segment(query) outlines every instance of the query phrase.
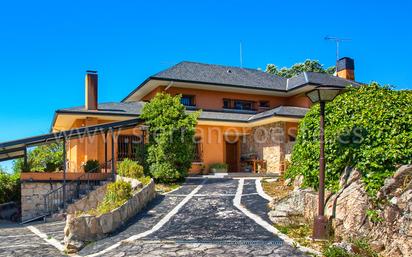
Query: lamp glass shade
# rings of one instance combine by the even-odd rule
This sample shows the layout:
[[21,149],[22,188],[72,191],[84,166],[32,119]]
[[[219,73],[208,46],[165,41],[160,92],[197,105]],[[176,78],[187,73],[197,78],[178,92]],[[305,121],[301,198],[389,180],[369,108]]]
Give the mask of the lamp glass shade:
[[341,89],[333,88],[317,88],[313,90],[307,93],[306,92],[307,97],[311,100],[312,103],[322,102],[326,102],[331,101],[341,92]]
[[316,103],[320,101],[319,93],[318,89],[314,89],[316,90],[313,90],[309,92],[306,94],[309,99],[310,99],[312,103]]
[[338,89],[319,89],[320,102],[321,101],[332,101],[340,92],[340,90]]

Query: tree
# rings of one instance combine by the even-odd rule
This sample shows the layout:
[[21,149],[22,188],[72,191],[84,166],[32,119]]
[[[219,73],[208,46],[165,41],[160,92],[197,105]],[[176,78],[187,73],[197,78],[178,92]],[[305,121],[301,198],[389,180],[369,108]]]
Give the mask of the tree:
[[[339,187],[339,177],[346,166],[357,168],[361,173],[365,187],[370,196],[374,197],[386,178],[392,176],[397,166],[412,163],[412,101],[412,91],[398,91],[373,83],[369,85],[364,85],[358,88],[349,88],[347,92],[338,96],[334,101],[326,104],[325,129],[326,187],[332,191],[337,191]],[[317,188],[318,184],[319,156],[319,104],[313,106],[300,123],[298,134],[292,153],[292,163],[286,173],[287,177],[293,178],[299,175],[304,175],[304,186]]]
[[292,67],[288,68],[284,67],[280,69],[275,65],[273,64],[268,64],[266,68],[266,72],[276,75],[281,77],[290,78],[299,74],[303,72],[315,72],[324,73],[332,75],[335,71],[335,67],[330,67],[326,69],[324,69],[322,64],[317,60],[309,60],[309,59],[302,63],[300,63],[294,64]]
[[34,149],[28,152],[28,167],[23,167],[24,165],[23,159],[19,159],[15,160],[13,164],[13,168],[14,172],[29,171],[46,172],[50,172],[63,169],[63,145],[60,143],[50,143],[52,144],[43,145],[35,147]]
[[191,166],[192,161],[194,157],[194,142],[193,138],[195,134],[195,128],[199,112],[194,112],[190,114],[186,113],[185,108],[180,102],[181,95],[174,96],[164,93],[158,93],[151,101],[144,106],[141,116],[149,127],[149,145],[147,151],[147,162],[151,175],[158,181],[167,183],[183,179],[186,175]]
[[19,202],[20,202],[20,173],[16,173],[10,174],[5,172],[3,168],[0,165],[0,204],[12,201]]

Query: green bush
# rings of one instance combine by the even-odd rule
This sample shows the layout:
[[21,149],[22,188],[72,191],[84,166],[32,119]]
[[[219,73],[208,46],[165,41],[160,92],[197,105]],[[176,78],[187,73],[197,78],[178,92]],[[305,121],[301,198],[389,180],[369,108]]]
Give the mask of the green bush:
[[130,183],[122,180],[118,180],[109,184],[108,184],[104,199],[96,208],[89,211],[88,213],[92,215],[99,215],[110,212],[110,211],[115,209],[123,205],[126,201],[132,197],[132,188]]
[[[385,179],[393,174],[398,165],[412,163],[412,100],[412,91],[397,91],[373,83],[369,85],[365,85],[358,88],[349,88],[347,92],[339,96],[332,102],[326,104],[325,131],[326,185],[329,190],[336,192],[339,188],[339,178],[345,167],[349,166],[358,169],[362,174],[362,179],[365,183],[366,189],[370,196],[375,196],[378,189],[382,186]],[[293,178],[301,174],[305,177],[303,186],[318,188],[319,152],[319,105],[314,105],[300,123],[298,134],[292,153],[292,162],[286,173],[286,177]]]
[[195,112],[190,114],[186,113],[185,108],[180,102],[180,95],[174,96],[164,93],[158,93],[149,103],[145,104],[142,112],[141,117],[149,127],[149,144],[147,150],[147,163],[149,167],[149,171],[154,178],[158,181],[168,183],[180,180],[186,176],[194,158],[194,143],[193,138],[195,134],[195,128],[199,112]]
[[174,167],[174,166],[167,162],[165,163],[153,163],[150,167],[150,172],[155,180],[161,183],[171,183],[173,182],[182,180],[185,176],[186,174],[181,172]]
[[20,201],[20,194],[21,190],[20,183],[20,173],[16,173],[10,174],[3,172],[0,168],[0,204],[12,201],[19,203]]
[[100,165],[98,160],[88,160],[83,166],[84,171],[87,173],[96,173],[100,172]]
[[137,162],[126,158],[118,164],[117,169],[119,175],[121,176],[138,179],[144,176],[144,171],[143,166],[139,165],[139,163]]

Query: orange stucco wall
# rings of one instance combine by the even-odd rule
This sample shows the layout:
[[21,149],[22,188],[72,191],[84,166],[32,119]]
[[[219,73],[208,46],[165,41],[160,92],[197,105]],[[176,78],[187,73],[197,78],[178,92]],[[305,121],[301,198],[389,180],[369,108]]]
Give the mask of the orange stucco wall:
[[[82,165],[88,160],[97,160],[103,165],[105,158],[105,139],[104,134],[98,134],[93,136],[74,139],[69,140],[67,145],[68,172],[83,172]],[[95,119],[97,118],[88,118],[84,119],[79,119],[75,121],[71,129],[80,127],[84,126],[88,126],[105,123],[112,122],[114,121]],[[115,159],[117,162],[117,135],[141,135],[141,130],[137,127],[135,128],[127,129],[115,131],[114,146]],[[112,152],[112,144],[111,135],[112,134],[108,133],[107,138],[107,156],[109,162],[111,160]]]
[[[172,85],[166,92],[172,95],[182,94],[185,95],[191,95],[195,96],[195,102],[197,108],[214,110],[219,110],[223,109],[223,99],[228,98],[226,99],[246,100],[253,101],[257,102],[257,108],[260,101],[269,101],[270,108],[274,108],[278,106],[283,105],[303,107],[309,107],[311,103],[306,96],[281,97],[275,96],[246,94],[230,92],[222,92],[205,90],[174,87]],[[154,97],[157,93],[165,90],[165,87],[158,87],[145,96],[142,100],[144,101],[148,101]],[[257,111],[263,111],[268,110],[264,108],[261,108]]]
[[[233,142],[237,142],[241,139],[243,135],[250,133],[251,129],[242,127],[221,126],[199,125],[196,128],[196,136],[199,136],[201,138],[202,150],[202,163],[208,171],[210,165],[216,163],[226,163],[226,158],[225,150],[226,141]],[[197,173],[199,170],[198,164],[194,164],[192,169],[192,173]],[[240,143],[239,145],[239,154],[240,152]]]
[[[241,140],[243,135],[249,134],[252,128],[242,127],[223,126],[211,125],[198,125],[196,135],[200,137],[202,141],[202,163],[193,163],[192,173],[200,172],[201,168],[208,170],[210,165],[214,163],[226,163],[226,150],[225,148],[227,140]],[[256,101],[269,101],[270,109],[282,105],[308,107],[311,105],[310,101],[304,96],[283,97],[246,94],[195,89],[180,88],[172,86],[166,92],[173,95],[180,94],[194,95],[197,108],[216,110],[223,109],[223,98]],[[92,137],[86,137],[78,139],[73,139],[68,142],[67,152],[69,163],[68,167],[70,172],[82,172],[82,165],[88,160],[95,159],[100,161],[100,163],[104,163],[104,135],[100,134]],[[110,122],[110,120],[105,120],[94,118],[83,118],[75,121],[70,129],[84,126],[88,126]],[[151,99],[159,92],[164,91],[165,87],[159,87],[154,90],[145,96],[142,100],[147,101]],[[123,135],[134,135],[142,133],[139,129],[128,129],[115,133]],[[109,133],[107,146],[108,160],[111,160],[111,136]],[[288,139],[287,130],[292,127],[297,127],[297,123],[287,123],[285,137]],[[115,158],[117,158],[117,136],[115,136],[115,147],[114,145]],[[239,145],[239,155],[240,153],[240,143]],[[260,111],[267,110],[262,108]]]

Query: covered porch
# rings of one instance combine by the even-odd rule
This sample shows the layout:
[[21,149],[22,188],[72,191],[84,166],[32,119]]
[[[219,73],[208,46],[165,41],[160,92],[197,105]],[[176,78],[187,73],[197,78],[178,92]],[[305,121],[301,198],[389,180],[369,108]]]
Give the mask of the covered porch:
[[[23,158],[23,169],[20,176],[21,182],[21,199],[22,221],[27,221],[56,212],[81,195],[86,190],[90,189],[105,181],[113,180],[116,174],[116,163],[119,159],[118,139],[124,130],[132,129],[143,138],[138,144],[144,149],[146,128],[140,119],[131,119],[129,120],[107,123],[91,126],[77,128],[13,141],[0,143],[0,161]],[[29,148],[43,145],[53,143],[62,144],[63,152],[62,169],[51,172],[37,172],[29,170],[29,162],[28,158]],[[95,160],[99,161],[99,168],[87,171],[78,167],[70,169],[70,166],[73,162],[71,151],[73,151],[73,142],[77,143],[76,147],[78,148],[80,142],[87,148],[102,152],[102,157]],[[101,146],[91,147],[97,144],[97,140],[101,140]],[[139,151],[140,155],[145,151]]]

